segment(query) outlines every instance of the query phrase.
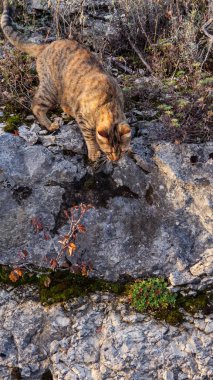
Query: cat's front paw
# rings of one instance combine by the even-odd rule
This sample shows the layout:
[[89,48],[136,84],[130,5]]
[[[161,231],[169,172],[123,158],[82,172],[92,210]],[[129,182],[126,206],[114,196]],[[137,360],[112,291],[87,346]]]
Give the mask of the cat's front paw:
[[93,162],[98,160],[99,159],[101,155],[101,151],[99,150],[95,151],[92,151],[88,152],[88,157],[92,162],[93,160]]
[[62,126],[63,122],[63,119],[59,117],[57,117],[51,124],[48,129],[48,130],[52,132],[53,131],[57,130],[58,129]]

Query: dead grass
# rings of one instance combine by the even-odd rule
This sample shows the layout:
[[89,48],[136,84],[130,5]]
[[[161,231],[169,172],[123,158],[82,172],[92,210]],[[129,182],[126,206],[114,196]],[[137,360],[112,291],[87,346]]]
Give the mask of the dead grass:
[[0,85],[0,89],[2,94],[2,98],[4,103],[13,105],[15,111],[28,111],[30,110],[32,98],[36,87],[38,83],[38,81],[35,69],[35,61],[30,57],[15,50],[5,45],[2,50],[3,56],[1,60],[0,67],[0,76],[1,80]]
[[[61,0],[57,0],[57,5],[44,12],[37,11],[30,15],[26,12],[26,0],[18,1],[15,16],[15,21],[25,23],[25,33],[29,34],[35,30],[42,34],[44,38],[68,38],[72,36],[81,42],[85,43],[93,50],[106,62],[110,62],[122,85],[129,87],[128,97],[132,97],[129,103],[133,106],[146,109],[150,107],[158,110],[159,117],[168,128],[169,132],[174,132],[172,140],[196,142],[197,135],[199,141],[207,141],[213,138],[211,126],[212,120],[212,72],[213,58],[209,38],[202,32],[202,26],[211,16],[213,12],[212,1],[203,0],[113,0],[106,5],[96,2],[92,4],[83,1],[73,12],[73,5],[67,0],[61,9]],[[3,102],[12,104],[20,111],[30,109],[30,104],[37,85],[37,79],[34,60],[10,48],[7,44],[2,46],[3,57],[0,63],[0,90],[3,95]],[[141,69],[145,69],[145,75],[149,74],[146,67],[150,67],[152,74],[160,80],[163,85],[162,94],[156,99],[148,98],[144,101],[143,92],[131,87],[122,75],[126,67],[139,78],[143,75]],[[105,28],[111,27],[116,31],[116,38],[109,34],[104,34]],[[119,65],[115,66],[110,58],[115,56]],[[100,31],[91,20],[96,21],[101,25]],[[106,14],[111,16],[110,21],[104,18]],[[148,66],[144,65],[143,58]]]
[[[181,0],[177,1],[171,0],[148,0],[117,0],[117,6],[121,28],[124,38],[128,45],[128,39],[131,39],[144,54],[151,66],[155,74],[163,78],[172,75],[178,70],[186,70],[191,74],[194,70],[194,64],[198,63],[202,64],[208,49],[209,41],[201,31],[201,27],[210,16],[213,11],[211,3],[207,0]],[[206,69],[213,61],[210,53]]]

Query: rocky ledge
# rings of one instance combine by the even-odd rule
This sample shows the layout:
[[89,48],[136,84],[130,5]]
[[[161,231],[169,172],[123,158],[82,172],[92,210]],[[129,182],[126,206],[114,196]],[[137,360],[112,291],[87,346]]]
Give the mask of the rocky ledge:
[[211,354],[212,349],[213,327],[211,315],[204,317],[200,312],[193,317],[186,315],[186,322],[179,327],[175,327],[153,320],[149,316],[136,313],[130,309],[122,300],[106,294],[94,294],[89,297],[74,299],[68,302],[48,307],[42,306],[38,301],[37,289],[29,287],[25,288],[12,289],[7,287],[0,290],[0,378],[5,380],[18,379],[97,380],[151,380],[155,379],[164,380],[209,380],[213,378],[213,362]]
[[[162,276],[168,278],[174,292],[185,287],[189,292],[202,291],[212,285],[213,264],[212,237],[212,190],[213,144],[173,144],[163,141],[149,145],[144,143],[146,136],[163,127],[151,121],[147,130],[133,131],[132,150],[114,166],[110,163],[95,167],[88,163],[83,140],[76,125],[72,121],[55,133],[46,136],[36,123],[31,128],[21,127],[17,136],[2,132],[0,139],[0,264],[19,267],[29,265],[48,267],[57,254],[60,236],[64,236],[70,228],[63,212],[70,207],[82,203],[94,205],[86,212],[83,223],[87,232],[77,235],[75,255],[67,258],[72,266],[83,263],[91,263],[93,268],[89,276],[124,282],[127,278],[135,278],[151,276]],[[38,289],[31,286],[15,288],[2,284],[0,291],[0,379],[6,379],[111,380],[151,380],[155,378],[161,380],[209,380],[213,378],[211,352],[213,333],[211,309],[206,316],[199,311],[193,316],[185,313],[184,322],[178,326],[172,326],[154,319],[150,316],[136,313],[120,298],[108,294],[98,293],[50,306],[44,306],[39,302]],[[41,222],[43,227],[35,232],[32,221],[36,219]],[[44,231],[50,236],[47,240]]]
[[[180,285],[191,284],[200,289],[211,283],[213,270],[213,253],[211,249],[212,237],[212,193],[213,143],[176,145],[162,141],[149,146],[143,144],[143,136],[132,138],[132,153],[123,158],[115,165],[108,163],[97,169],[88,164],[83,141],[77,125],[65,125],[54,135],[41,135],[33,129],[26,135],[20,127],[20,137],[6,133],[0,136],[0,230],[1,264],[21,265],[24,261],[19,252],[27,251],[28,255],[24,262],[41,266],[47,266],[52,258],[56,257],[60,237],[66,234],[70,227],[63,213],[67,208],[82,203],[91,204],[95,207],[87,212],[83,222],[87,233],[78,235],[76,240],[77,250],[74,258],[71,258],[71,263],[80,262],[91,263],[93,268],[92,275],[114,281],[126,276],[136,277],[155,275],[169,277],[172,285]],[[43,230],[35,234],[32,224],[33,217],[39,219],[51,238],[45,240]],[[34,133],[37,139],[32,142],[31,138]]]

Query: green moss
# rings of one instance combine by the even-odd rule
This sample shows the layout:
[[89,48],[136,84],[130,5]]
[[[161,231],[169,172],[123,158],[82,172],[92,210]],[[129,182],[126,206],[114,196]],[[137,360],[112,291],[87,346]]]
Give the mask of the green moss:
[[9,279],[8,278],[9,272],[7,268],[3,266],[0,266],[0,283],[10,283]]
[[6,126],[4,127],[4,131],[7,132],[14,132],[12,131],[17,130],[18,126],[20,126],[22,122],[20,115],[16,114],[18,115],[13,115],[6,118],[5,123],[6,121]]
[[18,113],[16,113],[17,111],[13,104],[8,103],[5,107],[3,112],[3,116],[0,117],[0,121],[1,123],[5,123],[7,125],[4,127],[4,131],[6,132],[10,132],[10,133],[17,129],[21,124],[23,120],[24,116],[22,118],[21,115]]
[[176,118],[172,118],[171,120],[171,124],[172,126],[177,128],[180,127],[180,123],[178,119]]
[[154,313],[154,317],[157,319],[162,320],[166,322],[171,325],[177,325],[183,322],[183,313],[182,313],[177,309],[179,308],[175,308],[175,309],[160,310],[160,311]]
[[202,78],[199,82],[199,85],[203,86],[208,85],[212,85],[213,83],[213,77],[207,77],[203,79]]
[[178,99],[177,102],[177,106],[182,109],[183,109],[190,104],[190,101],[187,99],[186,99],[180,98],[182,99]]
[[200,292],[194,296],[183,296],[179,294],[177,297],[175,307],[166,310],[162,309],[154,313],[154,316],[156,319],[165,320],[168,324],[175,325],[182,323],[184,320],[184,313],[180,311],[182,307],[185,311],[190,314],[193,315],[198,312],[201,312],[207,315],[212,309],[213,293],[207,291],[205,292]]
[[157,108],[160,110],[165,112],[172,111],[172,106],[167,104],[160,104]]
[[192,296],[179,296],[177,301],[179,306],[183,308],[184,308],[185,311],[193,315],[194,314],[200,311],[205,312],[208,308],[208,306],[212,298],[212,293],[200,292],[196,296],[190,297]]
[[104,280],[93,278],[85,277],[80,275],[76,275],[65,272],[59,272],[61,271],[52,273],[47,277],[50,279],[50,287],[45,287],[46,276],[40,278],[40,298],[42,303],[46,304],[50,304],[61,301],[65,301],[73,297],[85,296],[90,293],[98,291],[109,292],[116,294],[121,294],[124,290],[124,285],[117,283],[109,282]]
[[[213,293],[208,291],[200,293],[194,296],[173,295],[167,288],[167,284],[162,278],[152,278],[141,281],[130,282],[130,280],[125,284],[117,282],[111,282],[101,279],[87,277],[80,275],[72,274],[68,271],[53,271],[49,269],[43,270],[43,274],[36,273],[36,269],[32,272],[25,272],[21,278],[14,283],[9,278],[12,268],[5,266],[0,266],[0,283],[12,285],[15,287],[28,284],[35,284],[39,287],[40,300],[43,304],[48,305],[58,302],[66,301],[74,297],[83,297],[91,293],[98,291],[111,293],[130,297],[132,306],[139,312],[149,312],[155,318],[167,322],[168,324],[175,325],[182,323],[184,319],[184,313],[180,310],[183,309],[191,314],[201,311],[205,314],[210,314],[213,300]],[[142,282],[144,286],[141,287]]]
[[0,283],[12,285],[16,287],[25,284],[36,284],[39,288],[41,302],[45,304],[50,304],[61,301],[65,301],[73,297],[80,297],[97,291],[110,292],[118,295],[124,293],[124,285],[119,283],[106,281],[101,279],[87,277],[80,275],[72,274],[68,271],[53,271],[48,268],[44,274],[35,273],[25,272],[23,275],[18,281],[12,282],[9,277],[12,269],[5,266],[0,266]]
[[185,75],[187,73],[183,70],[178,70],[175,75],[175,77],[179,78]]

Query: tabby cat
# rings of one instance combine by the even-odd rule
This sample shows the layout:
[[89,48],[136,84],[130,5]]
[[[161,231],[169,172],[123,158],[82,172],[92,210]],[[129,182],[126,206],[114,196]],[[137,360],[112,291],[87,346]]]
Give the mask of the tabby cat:
[[3,13],[1,19],[1,26],[4,33],[8,40],[18,49],[32,56],[37,58],[36,65],[40,83],[32,103],[32,110],[41,125],[45,127],[48,131],[53,131],[60,127],[55,122],[51,123],[46,114],[59,103],[64,112],[75,118],[82,132],[87,146],[89,159],[96,161],[102,152],[106,155],[109,160],[116,161],[121,157],[128,148],[130,143],[131,133],[130,127],[127,123],[123,110],[123,98],[122,93],[115,79],[106,72],[101,64],[91,52],[74,40],[58,40],[48,44],[36,44],[25,40],[18,31],[13,28],[11,18],[11,9],[8,1],[3,0]]

